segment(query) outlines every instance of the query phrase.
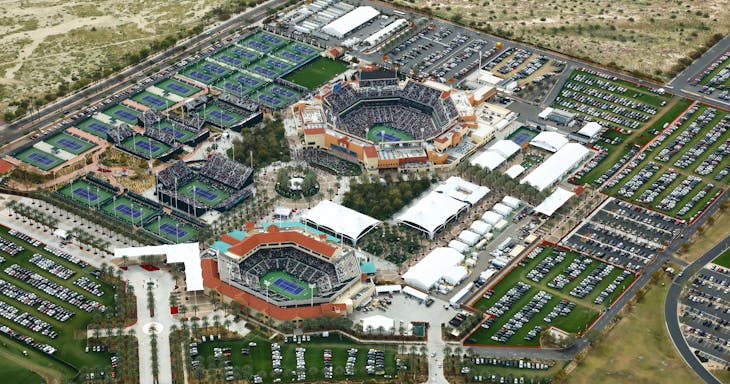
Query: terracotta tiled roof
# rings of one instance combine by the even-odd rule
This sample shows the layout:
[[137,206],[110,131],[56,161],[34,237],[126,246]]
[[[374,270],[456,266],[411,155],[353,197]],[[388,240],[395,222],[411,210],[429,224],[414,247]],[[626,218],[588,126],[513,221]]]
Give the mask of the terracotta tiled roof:
[[276,243],[295,243],[322,255],[326,257],[331,257],[335,254],[336,248],[329,245],[323,242],[316,240],[298,232],[286,231],[288,232],[267,232],[250,235],[243,240],[234,242],[228,252],[241,256],[246,254],[258,246],[263,244]]

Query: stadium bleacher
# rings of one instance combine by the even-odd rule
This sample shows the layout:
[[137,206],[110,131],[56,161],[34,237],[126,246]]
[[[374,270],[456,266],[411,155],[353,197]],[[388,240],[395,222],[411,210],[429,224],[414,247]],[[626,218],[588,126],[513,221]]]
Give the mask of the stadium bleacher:
[[122,142],[130,137],[134,135],[134,132],[130,126],[126,124],[121,124],[123,125],[113,127],[107,131],[108,140],[113,143],[118,144]]
[[205,165],[201,168],[200,175],[225,185],[234,189],[239,189],[243,187],[252,174],[253,170],[245,165],[229,159],[225,155],[219,154],[215,154],[208,159]]

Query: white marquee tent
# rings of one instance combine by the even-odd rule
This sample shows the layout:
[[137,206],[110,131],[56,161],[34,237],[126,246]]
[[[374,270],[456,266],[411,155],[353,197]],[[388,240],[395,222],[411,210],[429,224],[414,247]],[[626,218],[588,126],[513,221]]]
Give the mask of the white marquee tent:
[[579,134],[587,137],[591,139],[595,138],[601,131],[602,127],[599,123],[595,122],[587,122],[577,133]]
[[518,152],[520,150],[520,146],[511,140],[501,139],[494,143],[487,151],[495,152],[499,154],[505,158],[508,159]]
[[389,317],[381,315],[373,315],[361,319],[362,327],[363,332],[368,332],[372,333],[379,332],[381,327],[385,332],[389,333],[394,331],[395,327],[395,320]]
[[338,237],[342,236],[348,239],[354,244],[365,234],[381,223],[380,221],[356,211],[328,200],[323,200],[307,212],[302,215],[302,221],[319,229],[323,229],[333,233]]
[[505,171],[505,174],[511,178],[514,179],[521,175],[525,170],[523,166],[519,164],[515,164]]
[[458,240],[470,246],[472,246],[476,244],[480,239],[481,238],[480,234],[467,230],[463,230],[458,236]]
[[448,247],[452,248],[460,252],[461,253],[465,253],[468,251],[469,247],[468,245],[458,240],[452,240],[448,243]]
[[378,16],[381,12],[370,6],[360,6],[331,22],[322,28],[323,32],[331,36],[341,39],[350,32],[359,27],[365,23]]
[[526,183],[531,185],[540,191],[552,186],[570,171],[580,164],[589,155],[590,151],[582,145],[575,143],[568,143],[557,152],[551,156],[535,169],[521,180],[521,183]]
[[562,188],[558,187],[555,191],[536,207],[535,208],[535,212],[541,213],[547,216],[550,216],[568,201],[572,197],[576,194],[571,191],[566,190]]
[[420,199],[410,207],[406,211],[396,218],[396,221],[413,227],[426,233],[432,239],[435,233],[446,225],[450,221],[463,211],[467,209],[467,204],[442,193],[432,191]]
[[470,159],[470,164],[485,169],[494,170],[507,160],[506,158],[498,153],[487,150],[483,152],[477,156]]
[[490,192],[489,188],[475,184],[457,176],[451,176],[444,182],[435,189],[438,192],[443,193],[457,200],[469,203],[471,205],[476,204]]
[[503,216],[507,216],[512,212],[512,208],[504,204],[500,203],[496,203],[493,207],[492,210],[498,213]]
[[463,266],[456,266],[449,269],[444,276],[444,281],[452,285],[457,285],[467,277],[468,273],[467,269]]
[[512,196],[507,195],[505,196],[504,196],[502,200],[502,204],[506,205],[514,209],[515,209],[519,208],[521,201],[521,200]]
[[451,268],[460,264],[464,259],[464,255],[452,248],[444,247],[440,247],[434,249],[418,263],[408,269],[408,271],[403,275],[403,279],[410,285],[416,288],[426,291],[430,290],[438,281],[444,277],[445,272]]
[[486,211],[482,216],[481,220],[493,226],[497,224],[499,221],[503,219],[503,215],[500,214],[492,211]]
[[551,152],[556,152],[570,141],[563,135],[557,132],[549,131],[543,131],[536,136],[530,141],[530,145],[538,147],[547,150]]
[[480,220],[475,220],[471,225],[469,229],[474,232],[480,235],[483,235],[490,231],[492,227],[491,225],[485,222]]

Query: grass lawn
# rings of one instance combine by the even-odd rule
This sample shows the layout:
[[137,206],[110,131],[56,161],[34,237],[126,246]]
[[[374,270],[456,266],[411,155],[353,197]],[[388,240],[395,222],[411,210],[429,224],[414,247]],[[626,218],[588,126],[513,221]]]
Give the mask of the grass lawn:
[[730,228],[730,215],[726,212],[720,212],[711,217],[714,222],[703,234],[695,233],[692,238],[688,240],[689,247],[683,252],[681,250],[677,254],[679,258],[688,262],[692,262],[704,254],[716,244],[728,235],[728,228]]
[[730,383],[730,371],[726,370],[711,370],[711,372],[720,382],[725,383]]
[[0,362],[0,377],[3,377],[6,382],[17,383],[25,383],[29,384],[34,383],[46,383],[46,381],[39,375],[35,372],[18,365],[12,361],[7,359],[3,359]]
[[[472,376],[481,376],[490,377],[494,374],[497,378],[502,377],[514,377],[518,378],[522,377],[525,379],[525,383],[529,383],[531,378],[535,381],[548,379],[553,377],[565,366],[566,362],[560,361],[555,362],[539,361],[542,363],[555,363],[546,370],[524,369],[494,365],[488,365],[484,364],[478,365],[474,363],[473,359],[460,360],[456,358],[448,358],[444,365],[446,369],[446,375],[448,382],[452,384],[463,383],[471,383]],[[461,367],[469,367],[470,371],[468,375],[459,374]],[[451,369],[452,360],[457,372],[455,372]]]
[[713,262],[718,265],[728,268],[730,268],[730,249],[728,250],[727,250],[715,259]]
[[[538,325],[546,326],[551,325],[567,331],[576,333],[584,331],[598,315],[600,310],[611,303],[624,289],[618,289],[614,292],[599,306],[592,302],[623,270],[616,268],[599,283],[592,292],[582,299],[569,295],[570,291],[576,286],[592,271],[603,263],[594,259],[582,273],[561,289],[550,288],[546,285],[563,272],[579,254],[568,252],[563,261],[557,264],[538,282],[526,278],[527,273],[534,269],[540,262],[552,252],[552,248],[546,247],[541,253],[532,260],[526,259],[499,282],[492,288],[494,292],[489,299],[483,298],[474,303],[474,307],[482,311],[486,311],[493,305],[510,289],[520,281],[532,285],[530,289],[504,314],[488,329],[480,327],[471,337],[475,338],[479,344],[495,344],[491,337],[516,313],[527,304],[540,289],[554,295],[541,310],[530,319],[509,341],[508,345],[529,346],[539,346],[539,340],[535,339],[531,341],[523,340],[527,333]],[[579,305],[567,316],[558,316],[551,323],[547,323],[543,320],[562,299],[572,301]],[[636,276],[632,275],[621,284],[627,288]]]
[[[86,312],[45,293],[14,277],[2,272],[0,278],[51,302],[58,304],[75,312],[74,316],[65,322],[61,322],[41,313],[34,307],[25,305],[15,300],[1,295],[0,299],[22,311],[25,311],[49,323],[59,333],[57,338],[51,339],[4,318],[0,318],[0,324],[7,325],[22,334],[33,337],[36,341],[49,344],[57,348],[56,355],[79,368],[83,367],[94,368],[105,367],[109,365],[109,357],[107,353],[85,353],[84,348],[86,344],[85,331],[95,314]],[[86,276],[95,281],[88,273],[96,268],[89,266],[83,269],[72,263],[51,254],[43,249],[44,245],[36,247],[9,234],[7,227],[0,227],[0,236],[17,244],[24,247],[24,251],[14,256],[0,252],[6,260],[0,269],[4,269],[13,264],[17,264],[41,275],[52,281],[81,294],[86,298],[96,300],[108,307],[107,313],[101,316],[112,316],[113,306],[113,295],[111,287],[106,284],[101,285],[105,295],[99,298],[74,285],[73,281],[82,276]],[[29,260],[34,253],[38,253],[51,260],[61,265],[76,271],[75,275],[67,280],[57,277],[33,264]],[[45,361],[52,361],[49,357],[39,353],[37,361],[41,364],[59,367],[57,370],[69,371],[58,363],[49,364]],[[2,343],[20,346],[6,337],[1,336]],[[31,347],[21,347],[30,352]]]
[[[328,337],[313,337],[310,342],[304,342],[300,345],[280,342],[283,372],[281,376],[285,382],[291,381],[292,377],[291,372],[296,370],[295,349],[299,346],[306,348],[305,356],[307,380],[324,380],[323,349],[332,349],[334,382],[342,382],[348,378],[345,374],[345,365],[348,355],[347,350],[351,348],[358,348],[358,353],[355,366],[356,370],[354,376],[349,376],[350,379],[364,379],[378,376],[369,376],[366,371],[367,352],[370,348],[385,350],[385,374],[395,376],[397,372],[395,360],[398,346],[392,345],[366,345],[353,342],[336,334],[332,334]],[[215,369],[217,365],[213,357],[213,348],[231,348],[231,354],[230,359],[234,367],[240,367],[240,376],[247,377],[253,374],[258,374],[268,383],[272,377],[271,345],[268,340],[258,335],[251,333],[243,339],[198,343],[199,357],[202,368]],[[241,348],[249,348],[250,354],[245,356],[241,352]],[[247,345],[253,340],[258,345],[252,348]]]
[[620,322],[588,355],[568,377],[567,384],[597,383],[596,379],[600,377],[600,382],[623,383],[655,383],[660,382],[665,384],[696,383],[701,381],[681,358],[670,340],[666,330],[663,316],[659,315],[663,313],[664,299],[671,280],[664,276],[646,295],[629,315],[624,317]]
[[322,57],[320,57],[305,65],[299,70],[284,77],[284,79],[305,87],[311,90],[316,88],[343,72],[347,69],[347,65],[342,62]]

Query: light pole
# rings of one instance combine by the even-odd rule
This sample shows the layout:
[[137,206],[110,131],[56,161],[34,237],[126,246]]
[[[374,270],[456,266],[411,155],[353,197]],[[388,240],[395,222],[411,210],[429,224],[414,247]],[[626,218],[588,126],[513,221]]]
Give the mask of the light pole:
[[308,286],[310,290],[310,306],[313,306],[313,297],[314,291],[316,287],[316,284],[314,283],[309,283]]
[[269,296],[269,286],[271,285],[271,281],[267,280],[263,282],[266,288],[265,294],[266,292],[266,301],[267,305],[264,312],[267,318],[267,326],[269,322],[268,320]]

